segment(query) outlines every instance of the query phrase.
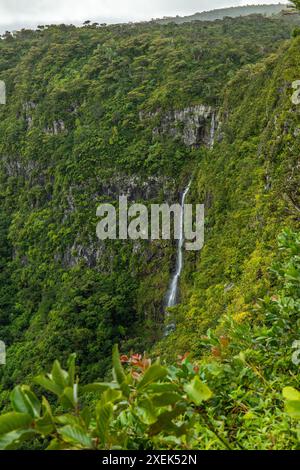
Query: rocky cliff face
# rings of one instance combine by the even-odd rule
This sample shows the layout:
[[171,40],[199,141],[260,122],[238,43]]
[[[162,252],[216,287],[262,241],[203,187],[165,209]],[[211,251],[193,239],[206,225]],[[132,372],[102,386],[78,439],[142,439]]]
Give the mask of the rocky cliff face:
[[[182,189],[201,159],[199,182],[196,176],[187,202],[202,201],[213,211],[216,205],[223,212],[209,219],[208,230],[212,233],[214,220],[220,232],[231,189],[247,188],[253,178],[240,155],[240,146],[231,153],[220,152],[224,162],[218,166],[211,153],[204,182],[205,147],[211,147],[214,139],[216,151],[220,139],[217,112],[212,106],[216,99],[222,104],[222,90],[226,83],[246,63],[253,63],[276,49],[290,34],[290,28],[281,21],[254,18],[239,19],[213,24],[197,24],[175,27],[125,25],[107,28],[54,26],[35,32],[23,31],[0,41],[0,78],[7,83],[7,104],[0,107],[0,210],[1,268],[0,299],[10,300],[4,309],[7,320],[0,320],[0,335],[11,334],[10,357],[6,378],[20,383],[20,376],[34,373],[33,362],[40,367],[75,350],[91,381],[106,375],[106,360],[114,343],[121,343],[124,350],[145,350],[161,336],[163,302],[175,264],[175,243],[167,240],[109,240],[104,244],[96,238],[96,208],[101,203],[115,203],[119,195],[126,194],[130,202],[177,202]],[[196,254],[186,254],[186,268],[191,270],[189,282],[201,272],[210,283],[214,266],[220,269],[215,277],[226,285],[236,280],[224,279],[221,270],[228,256],[230,263],[224,272],[232,272],[232,253],[238,244],[235,238],[233,248],[196,270]],[[252,98],[241,115],[247,120],[249,113],[257,114]],[[232,198],[232,207],[254,199],[243,199],[238,192]],[[211,252],[224,245],[219,238],[213,242]],[[216,311],[216,302],[210,302],[204,313]],[[241,175],[247,179],[232,184],[232,179]],[[206,289],[201,284],[195,291],[197,296]],[[206,192],[196,195],[196,185]],[[222,127],[226,146],[226,126]],[[184,295],[184,275],[180,291]],[[212,180],[216,169],[216,186]],[[243,162],[243,170],[235,169]],[[254,165],[252,157],[247,166]],[[254,115],[250,122],[258,122]]]
[[[105,197],[107,202],[117,202],[120,196],[127,196],[129,205],[142,200],[145,205],[155,201],[158,202],[163,198],[163,202],[173,203],[178,200],[178,190],[175,179],[156,176],[144,178],[140,176],[116,175],[105,181],[99,182],[99,190],[91,195],[91,201],[96,211],[97,203]],[[64,253],[57,253],[56,257],[56,261],[61,263],[66,268],[74,267],[82,262],[90,268],[95,267],[103,271],[110,271],[112,267],[112,260],[107,252],[105,242],[101,242],[95,237],[95,233],[89,234],[88,238],[83,242],[81,240],[81,235],[79,232],[72,245],[68,246]],[[63,214],[63,223],[68,223],[68,219],[73,217],[75,213],[80,213],[80,204],[77,200],[79,194],[88,190],[83,187],[70,187],[69,192],[66,198],[66,205]],[[132,248],[137,255],[141,255],[143,248],[139,243],[132,243]],[[147,251],[151,251],[151,247],[147,247]]]
[[151,120],[153,123],[153,136],[159,136],[168,135],[176,139],[180,139],[187,147],[198,147],[202,145],[209,146],[211,145],[212,134],[212,124],[215,131],[216,122],[215,117],[215,111],[211,106],[201,105],[195,105],[179,110],[171,110],[166,113],[159,111],[152,113],[140,113],[140,120],[146,122],[151,125]]

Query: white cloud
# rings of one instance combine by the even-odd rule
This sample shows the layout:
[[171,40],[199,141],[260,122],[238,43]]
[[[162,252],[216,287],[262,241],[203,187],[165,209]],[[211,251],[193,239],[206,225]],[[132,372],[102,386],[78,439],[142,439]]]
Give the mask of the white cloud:
[[264,0],[260,1],[242,0],[0,0],[0,21],[1,29],[14,25],[22,26],[62,22],[69,23],[76,22],[74,23],[82,22],[87,19],[111,22],[148,19],[155,17],[161,17],[165,15],[183,15],[192,14],[199,11],[211,10],[215,8],[244,5],[248,3],[276,3],[276,0]]

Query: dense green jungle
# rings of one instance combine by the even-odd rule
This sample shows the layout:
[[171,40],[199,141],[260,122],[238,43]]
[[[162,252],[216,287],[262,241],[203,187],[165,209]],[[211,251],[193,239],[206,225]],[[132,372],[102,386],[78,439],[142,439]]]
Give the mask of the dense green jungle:
[[[160,22],[108,25],[86,22],[82,27],[60,24],[4,33],[0,41],[0,79],[6,83],[7,101],[0,109],[0,340],[6,344],[6,364],[0,365],[0,449],[107,449],[300,450],[300,157],[300,17],[296,10],[300,5],[295,1],[295,9],[269,16],[257,13],[208,21]],[[117,205],[119,196],[126,195],[131,202],[146,204],[177,203],[190,180],[187,202],[205,205],[205,243],[201,251],[185,251],[178,304],[168,309],[165,302],[177,255],[175,240],[98,240],[96,208],[102,203]]]

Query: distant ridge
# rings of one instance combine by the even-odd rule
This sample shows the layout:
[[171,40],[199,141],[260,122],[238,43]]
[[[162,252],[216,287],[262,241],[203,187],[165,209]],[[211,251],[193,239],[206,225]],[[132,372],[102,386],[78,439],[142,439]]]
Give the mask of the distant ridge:
[[279,4],[263,5],[250,5],[238,7],[232,7],[202,12],[187,16],[165,17],[161,19],[153,19],[154,22],[162,24],[175,23],[179,24],[187,22],[196,21],[210,21],[221,20],[225,17],[232,17],[247,16],[253,14],[260,14],[266,16],[271,16],[280,14],[281,12],[289,9],[289,5],[280,3]]
[[[255,14],[262,15],[267,17],[278,16],[283,13],[287,13],[291,5],[279,3],[278,4],[264,5],[249,5],[237,7],[231,7],[206,11],[202,12],[198,12],[192,15],[171,17],[155,18],[151,20],[133,21],[110,21],[113,19],[107,19],[108,23],[105,23],[105,19],[91,18],[94,23],[98,22],[103,25],[118,25],[123,24],[128,25],[143,24],[147,24],[151,23],[164,25],[165,24],[174,23],[179,24],[196,21],[210,21],[221,20],[227,17],[235,18],[247,16]],[[36,30],[39,24],[44,24],[41,20],[35,23],[28,22],[20,23],[16,23],[8,25],[0,25],[0,35],[7,31],[17,31],[23,29],[29,29]],[[299,24],[299,14],[294,13],[292,17],[296,16],[296,23]],[[72,22],[76,26],[81,26],[83,22]],[[286,21],[294,22],[295,20],[291,19]]]

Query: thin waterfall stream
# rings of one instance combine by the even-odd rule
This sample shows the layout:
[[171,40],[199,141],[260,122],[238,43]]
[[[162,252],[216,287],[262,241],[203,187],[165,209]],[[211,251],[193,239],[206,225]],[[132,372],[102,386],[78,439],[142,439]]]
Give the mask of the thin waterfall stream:
[[[180,277],[183,267],[183,251],[185,239],[184,232],[184,207],[185,201],[191,185],[191,180],[183,192],[181,199],[180,225],[180,237],[177,244],[176,269],[171,279],[170,286],[167,294],[166,303],[167,308],[175,306],[177,303],[179,295],[179,283]],[[167,335],[175,329],[175,324],[171,324],[166,326],[165,334]]]
[[[173,307],[178,304],[179,292],[179,283],[184,263],[183,260],[183,251],[185,239],[184,230],[184,206],[187,195],[190,189],[191,184],[192,180],[190,180],[187,186],[184,190],[181,197],[180,229],[180,238],[177,244],[176,269],[174,274],[172,275],[169,288],[167,295],[165,304],[166,308]],[[209,148],[213,149],[214,145],[216,126],[216,119],[215,112],[213,112],[211,118],[210,131],[210,135]],[[176,329],[176,325],[172,323],[165,326],[165,336],[169,335],[170,333]]]
[[212,115],[210,131],[210,148],[212,149],[214,146],[215,135],[216,125],[215,112],[213,112]]

